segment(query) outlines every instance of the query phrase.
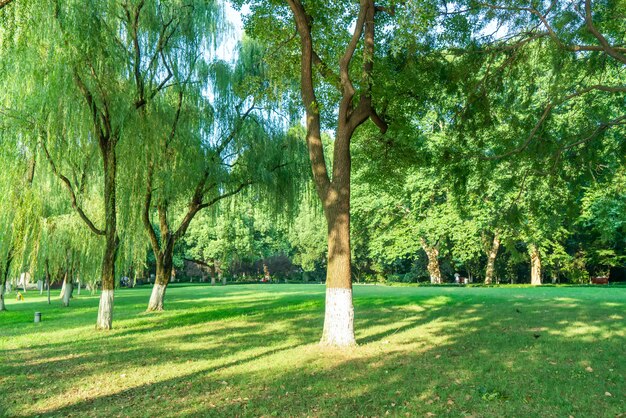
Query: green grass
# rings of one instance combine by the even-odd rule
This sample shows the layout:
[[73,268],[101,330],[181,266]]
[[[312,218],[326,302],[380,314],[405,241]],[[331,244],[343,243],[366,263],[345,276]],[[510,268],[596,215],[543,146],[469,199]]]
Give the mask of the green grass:
[[[97,333],[94,329],[98,298],[84,294],[73,299],[70,308],[62,308],[57,298],[50,307],[33,292],[27,293],[25,303],[9,299],[8,312],[0,313],[0,416],[227,416],[331,416],[570,417],[626,417],[626,288],[464,288],[355,286],[357,348],[342,352],[321,348],[317,345],[323,321],[323,285],[250,285],[219,287],[179,285],[168,289],[165,313],[144,314],[150,288],[116,291],[114,331]],[[34,310],[43,312],[43,323],[32,324]]]

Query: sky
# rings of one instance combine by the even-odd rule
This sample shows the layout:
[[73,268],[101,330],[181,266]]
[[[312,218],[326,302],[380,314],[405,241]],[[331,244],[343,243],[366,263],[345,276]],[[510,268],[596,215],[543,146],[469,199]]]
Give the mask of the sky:
[[229,2],[225,2],[225,12],[227,20],[229,21],[233,28],[232,35],[228,37],[228,39],[219,46],[216,54],[218,58],[227,61],[233,61],[236,57],[235,53],[237,44],[242,37],[243,33],[243,24],[240,12],[236,11]]

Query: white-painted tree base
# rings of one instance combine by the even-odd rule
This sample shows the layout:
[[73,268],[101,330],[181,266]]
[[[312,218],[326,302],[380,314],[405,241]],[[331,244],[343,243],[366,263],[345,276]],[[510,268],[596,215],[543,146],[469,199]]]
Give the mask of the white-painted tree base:
[[114,297],[114,290],[103,290],[101,294],[97,321],[96,328],[100,330],[110,330],[112,327],[112,320]]
[[66,286],[65,287],[65,291],[62,297],[63,306],[68,307],[70,303],[70,299],[72,294],[73,288],[72,282],[68,282]]
[[356,342],[354,335],[354,311],[352,299],[352,289],[336,288],[327,288],[326,293],[325,316],[323,333],[320,344],[325,346],[338,347],[355,346]]
[[164,308],[164,298],[166,289],[166,285],[155,283],[152,291],[151,296],[147,310],[148,311],[162,311]]

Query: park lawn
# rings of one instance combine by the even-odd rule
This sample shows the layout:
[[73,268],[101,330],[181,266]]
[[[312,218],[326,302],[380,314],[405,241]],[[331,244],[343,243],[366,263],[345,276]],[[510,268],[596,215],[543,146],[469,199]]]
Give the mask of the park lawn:
[[[17,302],[7,295],[9,312],[0,313],[0,416],[141,416],[313,416],[590,417],[626,416],[626,288],[603,287],[479,288],[355,286],[355,327],[359,346],[343,352],[318,347],[323,320],[323,285],[230,285],[226,286],[175,285],[168,289],[165,313],[144,313],[150,290],[146,287],[116,291],[113,332],[98,332],[94,329],[98,299],[85,293],[73,299],[69,308],[63,308],[55,296],[51,306],[33,292],[26,293],[26,302]],[[35,310],[43,313],[42,324],[31,323]]]

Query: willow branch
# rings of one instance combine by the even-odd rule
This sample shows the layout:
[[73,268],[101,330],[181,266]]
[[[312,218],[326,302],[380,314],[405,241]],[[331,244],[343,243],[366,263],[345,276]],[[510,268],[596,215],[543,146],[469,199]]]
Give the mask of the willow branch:
[[68,191],[70,195],[71,204],[73,209],[79,214],[80,218],[84,221],[94,234],[103,236],[105,235],[105,231],[98,229],[85,213],[82,208],[78,205],[76,195],[74,191],[73,187],[69,179],[61,173],[58,170],[45,144],[44,140],[39,141],[41,144],[52,171],[62,182]]

